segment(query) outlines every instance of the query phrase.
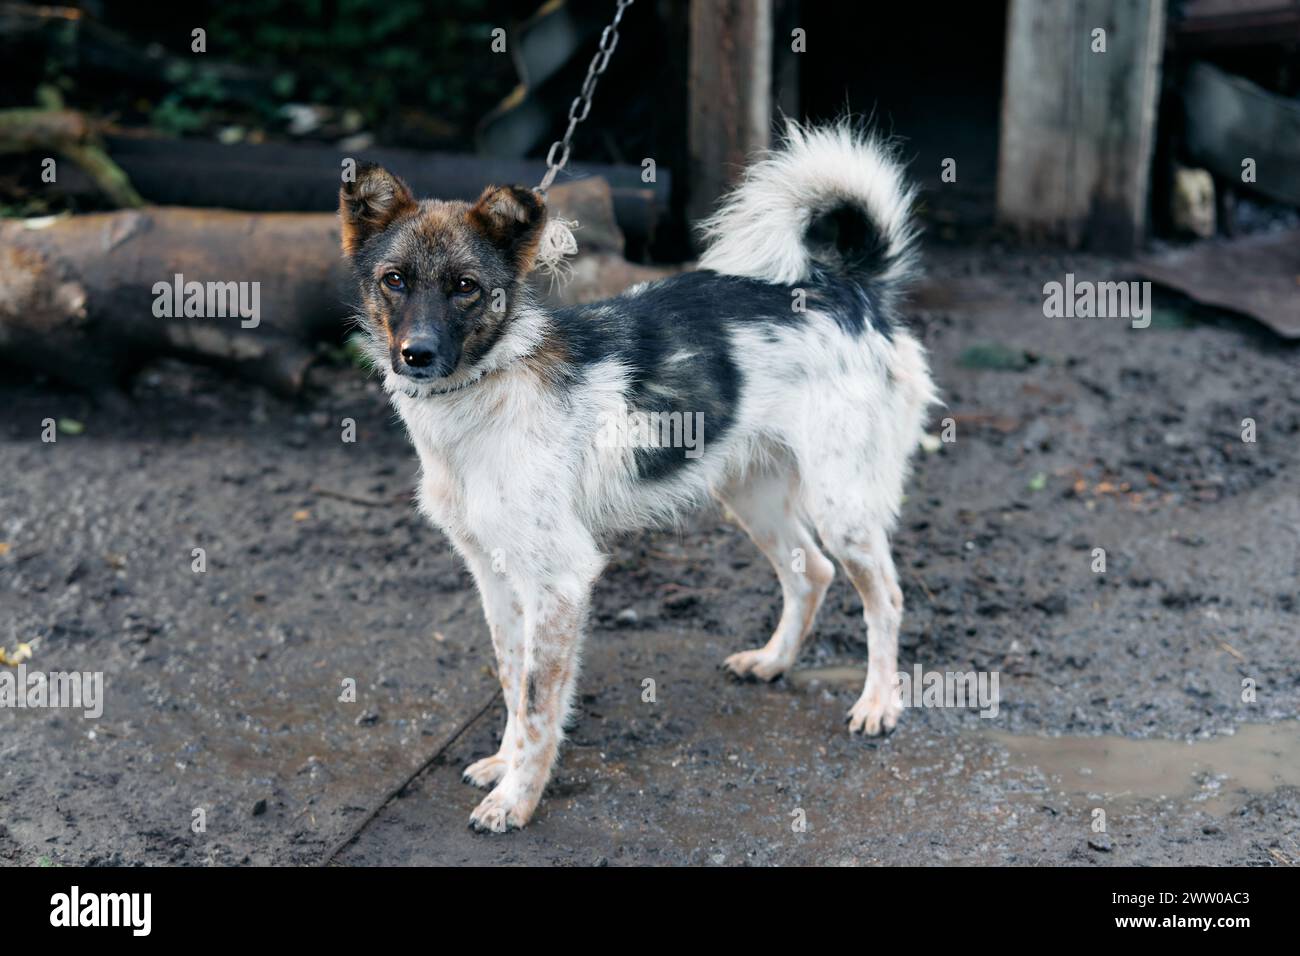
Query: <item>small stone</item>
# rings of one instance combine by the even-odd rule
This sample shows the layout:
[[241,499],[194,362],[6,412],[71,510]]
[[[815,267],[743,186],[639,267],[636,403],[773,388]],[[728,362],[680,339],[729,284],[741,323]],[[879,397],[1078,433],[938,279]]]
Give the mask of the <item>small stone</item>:
[[688,610],[692,607],[697,604],[699,600],[698,595],[688,592],[678,592],[669,595],[662,600],[663,607],[671,612],[679,613]]
[[252,815],[256,817],[265,814],[268,806],[267,799],[259,799],[253,806],[252,811]]
[[1104,834],[1097,834],[1088,839],[1088,846],[1093,849],[1099,852],[1111,852],[1113,845],[1108,835]]
[[1066,613],[1068,605],[1066,596],[1062,593],[1057,592],[1035,603],[1035,607],[1047,614],[1052,615],[1061,615]]
[[626,627],[635,626],[639,620],[638,612],[633,608],[628,607],[617,613],[615,620],[618,625]]

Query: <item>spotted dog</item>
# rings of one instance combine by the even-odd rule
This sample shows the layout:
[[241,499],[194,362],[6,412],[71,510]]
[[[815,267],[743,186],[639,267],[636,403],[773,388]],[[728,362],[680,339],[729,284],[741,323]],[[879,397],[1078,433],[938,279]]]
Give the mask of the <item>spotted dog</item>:
[[[831,582],[836,559],[861,596],[869,640],[868,677],[849,715],[849,731],[876,734],[894,727],[902,706],[893,680],[903,602],[887,538],[898,516],[910,459],[935,394],[923,349],[898,319],[900,293],[917,268],[911,190],[886,146],[849,122],[821,128],[790,125],[780,146],[755,163],[702,229],[707,245],[697,271],[637,286],[607,301],[555,310],[541,307],[527,288],[548,214],[542,194],[516,186],[489,186],[475,203],[416,199],[401,179],[376,166],[362,166],[340,195],[343,251],[354,266],[369,352],[419,454],[419,509],[447,534],[478,582],[508,713],[499,751],[466,767],[466,780],[491,790],[470,816],[474,828],[498,832],[525,825],[535,812],[555,762],[574,692],[592,587],[606,562],[605,543],[616,533],[672,522],[711,498],[723,502],[775,568],[785,607],[768,643],[726,658],[732,673],[771,681],[793,666]],[[700,423],[695,442],[677,441],[684,421]],[[611,427],[652,420],[668,427]]]

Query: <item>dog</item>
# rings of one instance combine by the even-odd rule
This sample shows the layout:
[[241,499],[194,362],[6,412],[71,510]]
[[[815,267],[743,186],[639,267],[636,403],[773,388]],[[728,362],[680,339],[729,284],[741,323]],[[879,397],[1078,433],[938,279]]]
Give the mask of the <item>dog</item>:
[[[633,287],[613,299],[549,311],[528,288],[548,214],[542,194],[519,186],[489,186],[475,202],[418,200],[398,177],[375,165],[362,165],[340,191],[341,246],[354,267],[367,350],[420,458],[418,508],[449,537],[477,581],[508,713],[499,751],[466,767],[465,780],[491,791],[470,815],[471,828],[498,833],[524,826],[533,816],[557,758],[574,691],[592,588],[606,561],[603,544],[620,532],[673,522],[710,498],[723,502],[775,568],[785,604],[774,634],[762,648],[739,651],[723,663],[735,675],[771,681],[793,666],[834,575],[833,555],[861,595],[870,651],[864,690],[848,715],[849,732],[873,735],[893,729],[903,707],[894,677],[903,600],[887,540],[899,513],[911,457],[936,394],[922,347],[899,320],[900,296],[919,268],[913,194],[888,146],[858,125],[842,122],[818,129],[790,123],[781,144],[756,162],[701,229],[706,245],[698,270]],[[687,443],[683,421],[703,426]]]

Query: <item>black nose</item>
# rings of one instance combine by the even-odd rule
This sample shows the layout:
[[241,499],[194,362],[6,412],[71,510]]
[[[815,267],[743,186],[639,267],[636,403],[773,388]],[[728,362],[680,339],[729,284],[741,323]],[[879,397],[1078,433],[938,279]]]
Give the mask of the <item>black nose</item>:
[[402,343],[401,352],[404,363],[414,368],[424,368],[429,366],[434,362],[435,354],[432,341],[425,339],[408,339]]

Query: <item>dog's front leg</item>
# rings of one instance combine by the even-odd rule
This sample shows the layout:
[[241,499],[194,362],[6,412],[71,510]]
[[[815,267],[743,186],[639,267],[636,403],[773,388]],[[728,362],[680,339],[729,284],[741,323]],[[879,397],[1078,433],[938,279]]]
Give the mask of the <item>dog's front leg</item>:
[[507,719],[499,752],[470,764],[462,773],[466,781],[480,787],[491,787],[505,775],[511,754],[517,720],[516,714],[524,673],[524,656],[525,644],[522,605],[502,570],[494,567],[492,557],[471,538],[457,537],[456,545],[474,576],[480,594],[497,664],[497,672],[507,710]]
[[470,815],[472,828],[500,832],[526,825],[536,809],[555,762],[576,681],[582,636],[590,603],[591,587],[602,561],[591,543],[578,553],[566,548],[572,562],[561,572],[558,565],[542,575],[514,580],[516,591],[523,607],[524,653],[523,678],[517,691],[511,739],[504,740],[501,755],[506,758],[507,770],[495,788]]

